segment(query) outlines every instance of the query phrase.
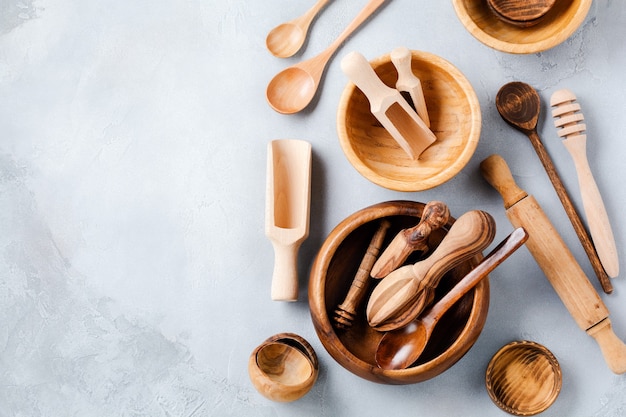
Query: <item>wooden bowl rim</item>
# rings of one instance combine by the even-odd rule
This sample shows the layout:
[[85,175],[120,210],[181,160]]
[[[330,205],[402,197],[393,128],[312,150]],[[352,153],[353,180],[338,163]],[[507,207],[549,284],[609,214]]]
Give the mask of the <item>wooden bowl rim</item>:
[[[349,161],[360,174],[374,183],[388,189],[397,191],[414,192],[428,190],[444,183],[460,172],[466,165],[473,155],[479,142],[482,125],[481,109],[477,95],[470,82],[460,70],[447,60],[437,55],[425,51],[411,50],[412,60],[416,60],[445,72],[454,80],[463,92],[471,110],[470,118],[471,122],[469,132],[463,150],[454,162],[433,176],[417,181],[413,180],[407,181],[386,177],[364,164],[353,148],[345,124],[347,108],[351,97],[357,88],[352,82],[348,82],[341,95],[337,115],[337,128],[340,145]],[[381,65],[391,63],[390,52],[374,59],[369,62],[375,69]]]
[[[503,410],[515,415],[526,416],[534,415],[543,412],[553,404],[560,392],[562,385],[562,374],[559,362],[553,353],[544,346],[536,342],[527,340],[520,340],[511,342],[501,347],[490,360],[485,373],[485,380],[488,393],[493,402]],[[523,410],[514,404],[511,404],[498,395],[493,388],[493,380],[492,378],[494,370],[502,356],[512,350],[532,351],[546,358],[555,377],[555,382],[545,402],[541,405],[533,409]],[[505,368],[512,364],[510,363],[504,363]]]
[[[585,19],[592,4],[592,0],[570,0],[576,2],[578,6],[572,16],[567,20],[567,24],[561,30],[557,31],[554,35],[535,42],[521,43],[512,42],[495,37],[484,31],[474,20],[466,7],[467,0],[452,0],[455,11],[459,19],[472,36],[484,44],[494,49],[504,52],[515,54],[531,54],[545,51],[559,45],[567,39],[578,29]],[[523,29],[524,31],[531,32],[542,28],[539,26],[532,26]],[[520,30],[511,24],[513,30]],[[489,7],[486,3],[484,7]]]
[[[473,290],[475,295],[483,295],[473,297],[471,312],[465,325],[456,340],[442,353],[428,362],[402,370],[384,370],[357,357],[344,346],[344,351],[340,350],[327,335],[331,332],[339,342],[323,301],[325,290],[325,281],[319,278],[329,265],[336,251],[329,252],[328,248],[336,247],[351,233],[363,224],[388,216],[409,215],[407,206],[422,211],[425,203],[403,200],[395,200],[375,204],[357,211],[340,222],[331,232],[320,248],[311,270],[308,290],[310,311],[315,330],[323,346],[334,359],[343,367],[356,375],[374,382],[392,384],[407,384],[419,382],[432,378],[453,366],[473,345],[483,329],[487,316],[489,301],[489,281],[487,276]],[[455,218],[450,217],[447,227],[454,223]],[[471,260],[477,264],[481,257],[476,256]],[[484,315],[477,314],[484,310]]]

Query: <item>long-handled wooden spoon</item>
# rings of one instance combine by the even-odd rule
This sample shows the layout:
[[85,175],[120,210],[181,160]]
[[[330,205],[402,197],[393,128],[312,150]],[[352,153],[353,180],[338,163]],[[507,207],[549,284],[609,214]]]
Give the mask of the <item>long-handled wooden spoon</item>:
[[370,0],[367,4],[331,45],[318,55],[305,61],[301,62],[278,73],[270,82],[266,91],[266,98],[271,107],[279,113],[288,114],[296,113],[304,109],[312,100],[317,90],[323,73],[329,60],[344,41],[355,30],[379,7],[383,4],[386,0]]
[[290,139],[272,140],[268,145],[267,176],[265,224],[265,233],[272,243],[275,254],[275,261],[272,279],[271,296],[272,300],[289,301],[296,301],[298,297],[298,289],[297,256],[300,245],[308,237],[309,231],[311,168],[312,151],[310,143],[302,140]]
[[580,105],[574,93],[566,89],[562,89],[553,93],[550,104],[553,108],[552,114],[555,119],[555,125],[558,129],[557,134],[563,138],[562,142],[572,157],[577,173],[580,191],[588,225],[593,242],[603,266],[608,275],[613,278],[619,274],[619,261],[614,237],[607,213],[601,195],[590,168],[586,153],[586,127]]
[[429,201],[424,208],[420,220],[416,226],[406,229],[401,230],[393,239],[378,258],[371,269],[371,276],[374,278],[383,278],[396,269],[404,264],[409,255],[415,251],[421,251],[425,254],[429,249],[427,242],[428,238],[433,231],[442,227],[448,222],[449,216],[449,210],[446,204],[440,201]]
[[372,292],[366,310],[367,319],[370,326],[379,331],[395,330],[406,325],[418,316],[433,300],[436,287],[445,273],[485,249],[493,240],[495,233],[495,221],[488,213],[478,210],[473,210],[465,213],[457,219],[439,245],[428,258],[411,265],[404,266],[396,270],[383,279]]
[[530,85],[520,82],[511,82],[501,87],[496,98],[496,107],[503,119],[509,124],[527,135],[539,158],[544,167],[585,251],[605,293],[610,293],[614,290],[607,274],[602,265],[598,255],[589,235],[566,190],[537,132],[537,124],[541,106],[539,94]]
[[270,31],[266,39],[266,45],[268,50],[275,56],[281,58],[286,58],[294,55],[303,45],[307,35],[310,26],[313,19],[328,2],[330,0],[318,0],[309,10],[302,15],[288,22],[283,23],[277,26]]
[[436,325],[445,313],[462,297],[522,245],[528,238],[527,232],[521,227],[516,229],[445,295],[435,304],[424,312],[421,316],[404,327],[387,333],[381,338],[375,354],[376,363],[380,368],[389,370],[394,369],[404,369],[416,362],[425,348]]

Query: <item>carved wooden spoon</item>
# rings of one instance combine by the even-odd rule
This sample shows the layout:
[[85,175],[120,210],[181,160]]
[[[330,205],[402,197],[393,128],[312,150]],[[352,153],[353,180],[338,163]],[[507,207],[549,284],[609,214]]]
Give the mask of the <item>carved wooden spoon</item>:
[[318,0],[317,3],[302,15],[288,22],[283,23],[277,26],[270,31],[266,39],[266,45],[268,50],[275,56],[281,58],[286,58],[294,55],[302,46],[305,40],[311,23],[313,19],[328,2],[330,0]]
[[379,367],[386,370],[399,369],[404,369],[415,363],[424,350],[437,323],[452,306],[523,244],[528,238],[527,232],[521,227],[516,229],[504,240],[471,271],[449,292],[435,304],[427,310],[421,316],[404,327],[387,333],[382,337],[377,348],[375,358]]
[[432,301],[434,297],[434,292],[440,280],[447,272],[486,248],[493,240],[495,233],[495,221],[488,213],[478,210],[473,210],[465,213],[456,220],[443,240],[429,257],[412,265],[406,265],[396,270],[383,279],[372,292],[366,310],[367,319],[370,326],[379,331],[389,331],[405,326],[421,313]]

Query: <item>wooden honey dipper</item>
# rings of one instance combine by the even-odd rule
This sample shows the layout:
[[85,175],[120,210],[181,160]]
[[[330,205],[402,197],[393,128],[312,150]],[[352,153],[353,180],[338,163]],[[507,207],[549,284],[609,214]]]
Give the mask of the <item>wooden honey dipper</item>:
[[550,103],[553,108],[552,114],[555,119],[554,123],[557,128],[557,134],[563,139],[563,143],[573,159],[577,174],[584,209],[591,237],[603,267],[608,275],[613,278],[619,274],[619,261],[615,241],[607,213],[600,193],[590,168],[586,154],[586,126],[581,108],[574,93],[566,89],[562,89],[553,93]]

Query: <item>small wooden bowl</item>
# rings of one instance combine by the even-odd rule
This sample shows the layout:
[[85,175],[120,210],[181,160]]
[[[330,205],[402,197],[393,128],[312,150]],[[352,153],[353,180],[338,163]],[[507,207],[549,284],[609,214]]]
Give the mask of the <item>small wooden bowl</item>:
[[[352,326],[346,330],[337,329],[332,321],[334,311],[346,295],[370,241],[381,219],[388,219],[391,224],[382,247],[387,246],[393,237],[401,230],[418,224],[424,206],[423,202],[393,201],[374,205],[356,212],[337,225],[324,242],[316,258],[311,271],[308,294],[312,320],[320,341],[332,357],[341,365],[354,374],[371,381],[388,384],[407,384],[425,381],[442,373],[458,361],[472,346],[482,330],[487,316],[489,301],[489,287],[488,278],[482,281],[447,312],[436,328],[423,354],[413,366],[400,370],[384,370],[378,367],[375,360],[375,352],[383,333],[374,330],[368,325],[365,312],[367,300],[377,281],[372,279],[365,298],[359,308]],[[435,302],[479,262],[482,257],[477,255],[465,263],[449,271],[442,279],[436,291]],[[455,219],[451,217],[446,226],[433,232],[429,237],[429,247],[433,250],[440,243]],[[419,254],[414,253],[405,263],[415,263]]]
[[499,350],[490,361],[486,371],[486,385],[489,396],[497,406],[511,414],[525,416],[534,415],[544,411],[555,401],[560,391],[562,383],[562,375],[559,363],[553,354],[546,347],[531,341],[517,341],[506,345]]
[[502,20],[489,6],[487,0],[453,0],[453,4],[458,17],[469,32],[482,43],[499,51],[517,54],[530,54],[544,51],[562,43],[574,33],[585,19],[590,8],[592,0],[557,0],[553,7],[536,24],[529,27],[522,27]]
[[281,333],[268,338],[255,349],[250,356],[248,364],[248,370],[251,381],[259,393],[271,400],[279,402],[289,402],[297,400],[309,392],[316,380],[319,372],[318,360],[314,350],[306,340],[297,334],[289,333]]
[[[436,187],[458,174],[471,158],[478,144],[481,128],[481,111],[477,97],[470,83],[458,69],[442,58],[426,52],[412,51],[412,70],[421,81],[432,129],[438,140],[425,150],[417,161],[410,158],[371,113],[369,100],[354,84],[348,83],[341,96],[337,116],[337,127],[340,144],[349,161],[361,175],[380,186],[397,191],[420,191]],[[398,75],[388,53],[370,62],[378,76],[390,87],[395,87]]]

